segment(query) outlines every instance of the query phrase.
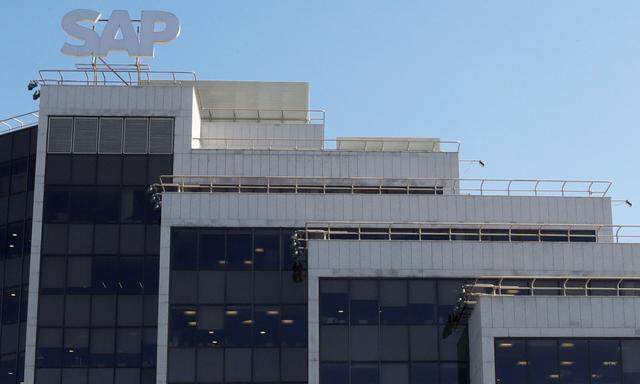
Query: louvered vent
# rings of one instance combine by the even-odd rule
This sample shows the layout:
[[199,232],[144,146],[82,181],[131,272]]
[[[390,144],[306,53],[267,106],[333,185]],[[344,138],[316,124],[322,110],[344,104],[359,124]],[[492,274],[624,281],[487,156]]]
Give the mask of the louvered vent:
[[173,141],[173,119],[169,118],[150,118],[149,139],[149,153],[154,154],[168,154],[172,153]]
[[145,154],[147,151],[147,146],[148,132],[147,128],[148,120],[141,118],[127,118],[125,121],[124,148],[124,154]]
[[70,153],[72,148],[73,117],[53,117],[49,119],[48,136],[48,152],[55,153]]
[[99,149],[99,153],[104,154],[122,154],[123,123],[123,118],[101,118],[100,121]]
[[73,152],[76,153],[86,153],[84,154],[96,153],[97,148],[98,128],[98,118],[83,118],[76,118],[75,121],[74,137]]

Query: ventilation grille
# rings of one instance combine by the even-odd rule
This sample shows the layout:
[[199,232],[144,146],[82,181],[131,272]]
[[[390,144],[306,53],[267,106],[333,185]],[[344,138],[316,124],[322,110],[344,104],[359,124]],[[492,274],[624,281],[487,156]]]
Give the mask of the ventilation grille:
[[100,118],[99,154],[121,154],[122,150],[123,118]]
[[173,141],[173,119],[165,118],[150,118],[149,141],[149,153],[154,154],[168,154],[172,153]]
[[73,118],[68,117],[53,117],[49,119],[48,138],[48,152],[55,153],[70,153],[72,148]]
[[97,148],[98,128],[98,118],[75,118],[74,140],[73,151],[75,153],[84,153],[89,154],[96,153]]
[[160,118],[132,117],[125,118],[113,117],[63,117],[55,116],[49,118],[48,144],[47,151],[51,153],[68,153],[93,154],[97,152],[101,154],[173,154],[174,118]]

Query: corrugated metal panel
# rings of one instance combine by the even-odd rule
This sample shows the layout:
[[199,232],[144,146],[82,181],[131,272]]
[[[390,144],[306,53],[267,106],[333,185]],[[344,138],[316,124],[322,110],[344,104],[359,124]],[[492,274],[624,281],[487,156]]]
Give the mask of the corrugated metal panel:
[[150,118],[149,139],[149,153],[154,154],[171,154],[173,151],[173,134],[174,120],[171,118]]
[[124,154],[146,154],[148,147],[148,119],[144,118],[125,118],[124,141]]
[[48,152],[53,153],[70,153],[72,148],[73,117],[52,117],[49,119],[48,136]]
[[100,121],[99,149],[99,153],[104,154],[122,154],[123,125],[123,118],[101,118]]
[[87,154],[96,153],[97,149],[98,127],[98,118],[80,117],[75,118],[73,153],[85,153]]

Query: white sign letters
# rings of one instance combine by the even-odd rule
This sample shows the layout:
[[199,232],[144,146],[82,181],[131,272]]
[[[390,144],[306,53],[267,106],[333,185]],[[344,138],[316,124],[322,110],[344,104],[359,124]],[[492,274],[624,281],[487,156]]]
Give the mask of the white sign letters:
[[[102,15],[96,11],[84,9],[78,9],[69,12],[62,18],[62,28],[71,37],[84,42],[77,45],[65,43],[61,50],[63,54],[74,56],[88,56],[105,57],[112,51],[126,51],[130,57],[154,57],[154,44],[168,43],[177,38],[180,32],[180,22],[174,14],[162,11],[142,11],[141,16],[139,33],[137,33],[131,20],[129,14],[126,10],[114,10],[109,18],[100,36],[94,27]],[[156,30],[156,24],[164,24],[164,29]],[[80,25],[84,22],[94,24],[91,26]],[[119,31],[121,38],[116,38]]]

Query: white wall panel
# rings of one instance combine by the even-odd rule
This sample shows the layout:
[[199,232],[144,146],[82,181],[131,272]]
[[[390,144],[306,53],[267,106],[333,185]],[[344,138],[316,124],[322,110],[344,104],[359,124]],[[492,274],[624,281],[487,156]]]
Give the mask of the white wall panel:
[[[190,216],[189,211],[180,211],[174,214],[173,206],[187,204],[204,198],[212,201],[211,208],[217,203],[222,209],[205,211],[206,225],[248,225],[245,221],[250,218],[252,222],[275,223],[282,226],[302,226],[308,221],[320,220],[391,221],[489,222],[555,223],[602,224],[611,224],[610,212],[599,209],[610,204],[609,198],[533,197],[466,196],[416,195],[287,194],[215,193],[166,193],[163,198],[163,219],[170,223],[192,222],[195,218]],[[249,210],[246,212],[255,212],[255,216],[247,215],[238,218],[238,205]],[[580,209],[570,210],[562,209],[569,204],[579,206]],[[520,203],[526,200],[536,200],[536,206]],[[600,216],[595,216],[589,213],[597,210],[606,214]],[[558,210],[565,210],[561,218],[552,213]],[[198,207],[198,215],[203,214],[203,208]],[[492,211],[501,212],[500,216]]]

